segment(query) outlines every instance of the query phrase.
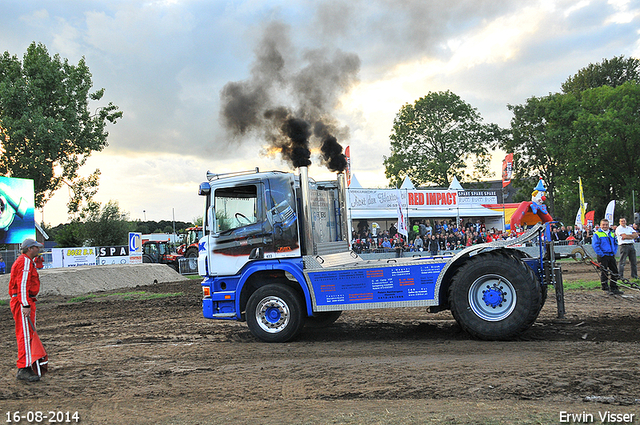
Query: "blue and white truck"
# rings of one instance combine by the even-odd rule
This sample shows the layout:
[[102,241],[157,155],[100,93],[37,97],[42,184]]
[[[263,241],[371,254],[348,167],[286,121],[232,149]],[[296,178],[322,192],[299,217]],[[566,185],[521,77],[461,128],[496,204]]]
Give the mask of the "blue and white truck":
[[[390,260],[366,260],[349,250],[348,215],[344,174],[337,174],[337,181],[317,182],[309,179],[307,167],[300,167],[298,174],[273,171],[260,173],[258,169],[245,172],[218,174],[207,173],[207,181],[200,185],[199,194],[205,198],[204,233],[199,242],[198,272],[203,278],[203,314],[205,318],[246,321],[251,332],[259,339],[269,342],[285,342],[297,336],[304,326],[317,327],[332,324],[344,310],[372,309],[425,306],[431,312],[449,309],[462,328],[474,337],[492,340],[509,339],[527,330],[535,321],[546,299],[547,287],[562,281],[561,269],[555,262],[552,243],[545,242],[544,225],[537,225],[518,239],[471,246],[451,256],[397,258]],[[539,242],[540,255],[534,258],[516,248],[534,240]]]

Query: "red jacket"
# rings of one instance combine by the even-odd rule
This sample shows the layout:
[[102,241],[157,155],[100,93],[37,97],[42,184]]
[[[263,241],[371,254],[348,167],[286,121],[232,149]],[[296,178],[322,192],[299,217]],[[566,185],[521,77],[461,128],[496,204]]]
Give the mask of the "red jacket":
[[9,285],[9,295],[12,296],[16,295],[19,296],[21,304],[25,306],[29,305],[29,298],[34,298],[38,295],[40,287],[40,281],[34,262],[26,255],[22,253],[14,263],[11,269],[11,273]]

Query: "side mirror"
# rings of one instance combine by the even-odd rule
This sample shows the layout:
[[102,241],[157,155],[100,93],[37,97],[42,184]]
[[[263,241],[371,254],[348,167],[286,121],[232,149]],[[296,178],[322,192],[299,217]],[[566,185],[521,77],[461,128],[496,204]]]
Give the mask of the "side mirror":
[[207,212],[207,216],[206,220],[207,228],[210,234],[212,233],[216,233],[215,212],[213,205],[208,208]]

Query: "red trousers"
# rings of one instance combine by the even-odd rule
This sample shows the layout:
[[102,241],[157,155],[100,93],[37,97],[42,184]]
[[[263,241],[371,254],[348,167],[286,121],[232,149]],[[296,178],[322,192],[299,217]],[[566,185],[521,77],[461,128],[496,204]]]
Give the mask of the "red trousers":
[[[27,318],[23,316],[21,307],[20,296],[11,297],[10,306],[15,322],[15,330],[18,349],[18,354],[17,367],[21,368],[29,367],[38,359],[32,358],[31,343],[32,332],[29,324]],[[35,302],[29,298],[30,312],[30,318],[35,327],[36,311]]]

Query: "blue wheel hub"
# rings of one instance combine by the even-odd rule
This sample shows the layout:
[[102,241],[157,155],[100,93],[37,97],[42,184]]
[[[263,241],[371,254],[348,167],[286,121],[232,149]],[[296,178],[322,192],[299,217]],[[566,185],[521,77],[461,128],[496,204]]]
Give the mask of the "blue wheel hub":
[[265,318],[268,322],[273,324],[278,323],[281,319],[282,315],[280,309],[276,307],[269,307],[265,313]]
[[495,322],[503,320],[510,316],[516,307],[517,303],[517,293],[511,282],[502,276],[497,274],[487,274],[479,277],[473,282],[469,288],[468,298],[469,306],[478,317],[486,321]]
[[274,295],[267,296],[258,302],[255,313],[256,320],[261,329],[269,333],[277,333],[282,331],[289,325],[291,314],[289,307],[283,299]]
[[482,291],[483,295],[482,298],[486,305],[494,308],[501,307],[503,302],[505,301],[505,294],[502,287],[499,287],[495,284],[492,286],[487,285],[485,290]]

